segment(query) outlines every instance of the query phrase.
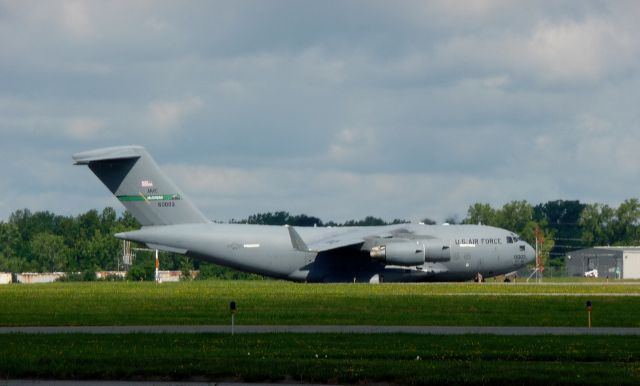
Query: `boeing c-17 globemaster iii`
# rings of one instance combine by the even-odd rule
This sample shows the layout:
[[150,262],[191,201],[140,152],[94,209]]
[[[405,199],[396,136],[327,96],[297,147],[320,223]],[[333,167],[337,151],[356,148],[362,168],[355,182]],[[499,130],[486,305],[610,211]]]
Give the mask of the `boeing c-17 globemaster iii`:
[[407,224],[361,227],[303,227],[213,223],[204,216],[183,193],[161,170],[145,149],[139,146],[122,146],[99,149],[76,154],[72,157],[77,165],[87,165],[142,225],[142,229],[115,234],[117,238],[142,243],[151,248],[180,254],[244,271],[277,278],[301,282],[380,282],[461,281],[471,280],[479,273],[486,277],[509,273],[518,270],[535,259],[534,249],[514,233],[503,229],[480,225],[439,225]]

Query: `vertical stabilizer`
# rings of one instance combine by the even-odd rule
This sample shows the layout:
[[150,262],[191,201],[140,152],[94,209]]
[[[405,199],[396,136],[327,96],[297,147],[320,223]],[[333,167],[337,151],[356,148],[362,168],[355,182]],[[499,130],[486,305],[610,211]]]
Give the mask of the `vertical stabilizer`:
[[76,165],[87,165],[107,187],[143,226],[194,223],[204,223],[209,221],[184,195],[177,187],[160,169],[153,159],[142,146],[123,146],[92,150],[72,155]]

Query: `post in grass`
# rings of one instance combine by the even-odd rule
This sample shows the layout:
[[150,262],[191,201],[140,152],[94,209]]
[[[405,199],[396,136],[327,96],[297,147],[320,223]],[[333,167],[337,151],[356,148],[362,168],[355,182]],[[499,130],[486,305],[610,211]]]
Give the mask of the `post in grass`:
[[588,315],[588,328],[591,328],[592,321],[591,320],[592,302],[589,300],[587,300],[586,304],[586,308]]
[[155,249],[155,281],[156,283],[160,283],[159,270],[159,250],[157,249]]
[[230,302],[231,322],[231,331],[232,335],[234,335],[235,315],[237,311],[236,301],[232,301]]

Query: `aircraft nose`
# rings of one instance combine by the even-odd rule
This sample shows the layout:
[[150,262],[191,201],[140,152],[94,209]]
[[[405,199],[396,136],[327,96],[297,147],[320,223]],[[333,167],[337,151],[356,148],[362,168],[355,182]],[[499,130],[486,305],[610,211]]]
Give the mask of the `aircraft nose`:
[[530,244],[526,243],[525,244],[526,263],[533,263],[536,261],[535,250]]

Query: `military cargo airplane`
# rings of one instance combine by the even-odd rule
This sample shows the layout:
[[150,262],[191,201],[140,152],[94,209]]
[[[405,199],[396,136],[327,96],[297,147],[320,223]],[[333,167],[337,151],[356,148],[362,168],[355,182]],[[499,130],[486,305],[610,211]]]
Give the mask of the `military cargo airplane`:
[[121,146],[88,151],[72,155],[76,165],[86,165],[106,186],[142,225],[142,229],[115,234],[117,238],[146,244],[150,248],[176,253],[257,274],[299,282],[382,282],[461,281],[471,280],[479,273],[486,277],[509,273],[518,270],[535,259],[534,249],[514,233],[503,229],[480,225],[445,225],[403,224],[384,226],[358,227],[303,227],[213,223],[204,216],[183,193],[160,169],[154,160],[144,148],[139,146]]

